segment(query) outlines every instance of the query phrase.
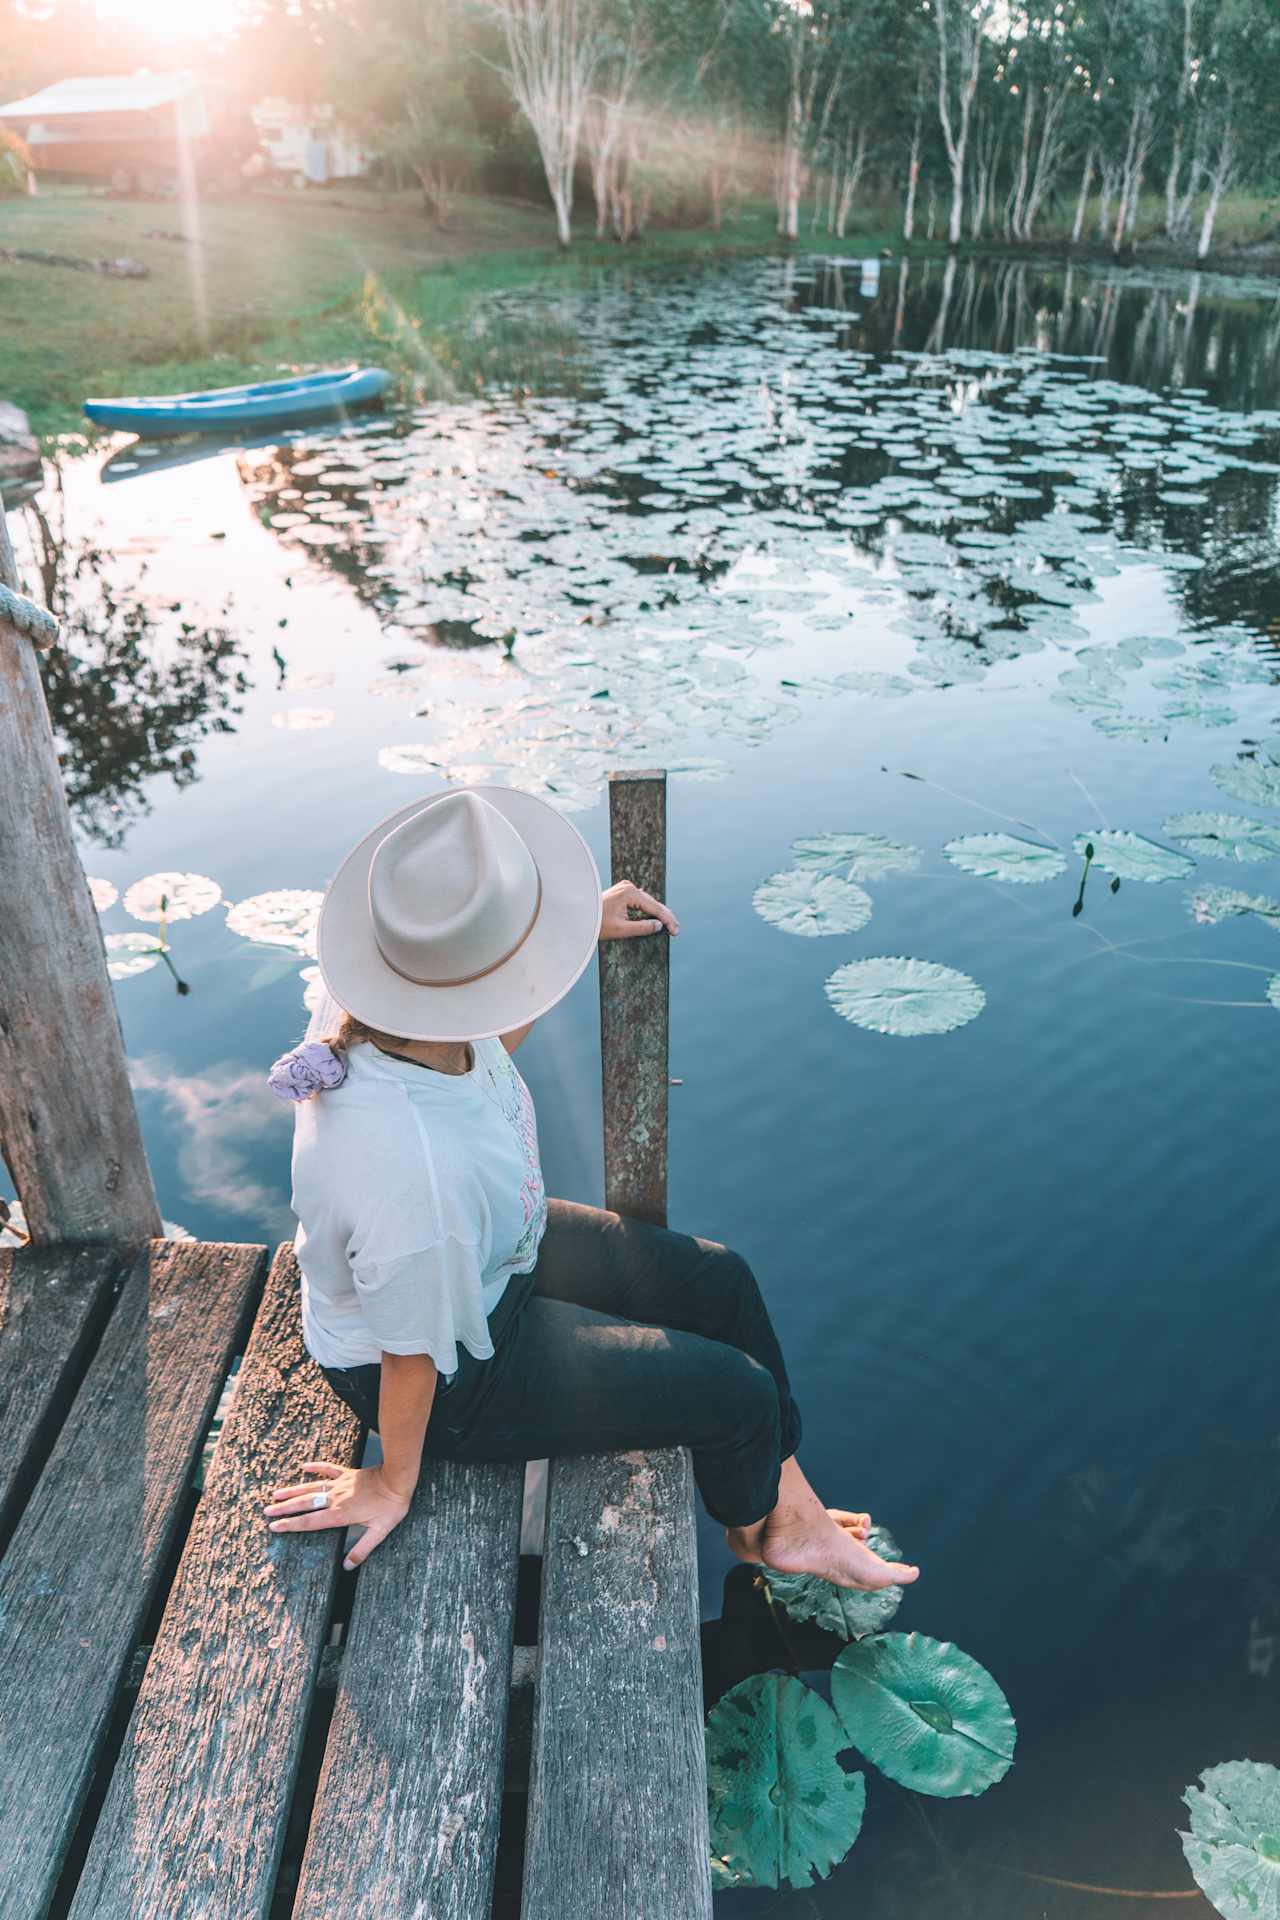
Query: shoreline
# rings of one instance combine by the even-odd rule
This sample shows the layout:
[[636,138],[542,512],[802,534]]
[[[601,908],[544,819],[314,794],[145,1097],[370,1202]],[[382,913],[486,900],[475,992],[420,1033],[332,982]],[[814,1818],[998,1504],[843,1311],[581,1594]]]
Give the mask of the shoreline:
[[[907,247],[891,227],[871,221],[842,240],[813,231],[790,243],[777,237],[770,208],[744,208],[721,229],[656,227],[628,245],[583,236],[567,254],[555,247],[549,212],[514,201],[464,200],[452,229],[433,230],[404,198],[371,194],[366,205],[349,189],[333,197],[268,195],[192,209],[184,233],[156,229],[160,205],[69,193],[21,204],[26,236],[73,238],[138,256],[149,271],[137,280],[102,279],[49,266],[0,269],[0,397],[23,407],[44,449],[74,437],[97,443],[79,408],[87,393],[174,392],[253,381],[330,364],[369,360],[391,367],[403,396],[419,401],[481,392],[490,384],[558,385],[571,370],[576,343],[549,315],[477,317],[492,295],[579,287],[606,270],[650,271],[752,255],[939,260],[953,252],[944,241],[915,238]],[[1152,236],[1116,256],[1108,246],[1049,237],[1035,242],[962,241],[953,253],[960,260],[1006,259],[1054,270],[1173,271],[1280,280],[1280,241],[1230,242],[1201,260]],[[265,263],[249,266],[244,225],[268,243]]]

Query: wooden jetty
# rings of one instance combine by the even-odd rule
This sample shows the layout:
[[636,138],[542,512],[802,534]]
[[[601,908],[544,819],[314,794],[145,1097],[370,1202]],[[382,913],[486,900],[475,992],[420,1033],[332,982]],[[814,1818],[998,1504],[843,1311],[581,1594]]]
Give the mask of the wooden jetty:
[[[100,932],[73,843],[33,646],[53,639],[47,617],[20,596],[0,508],[0,868],[8,887],[0,928],[0,1142],[31,1226],[31,1246],[0,1253],[0,1915],[17,1920],[559,1920],[711,1920],[692,1478],[687,1450],[572,1456],[550,1462],[536,1631],[517,1643],[521,1519],[523,1468],[428,1461],[408,1517],[362,1568],[342,1572],[343,1531],[273,1535],[261,1514],[271,1489],[309,1457],[358,1462],[367,1436],[302,1348],[293,1248],[165,1241],[141,1143]],[[600,950],[605,1204],[662,1223],[666,1213],[668,941],[607,942]],[[665,776],[649,771],[610,776],[612,870],[661,895],[665,889]],[[234,1394],[201,1492],[192,1481],[229,1369],[242,1354]],[[494,1905],[500,1838],[512,1894]]]

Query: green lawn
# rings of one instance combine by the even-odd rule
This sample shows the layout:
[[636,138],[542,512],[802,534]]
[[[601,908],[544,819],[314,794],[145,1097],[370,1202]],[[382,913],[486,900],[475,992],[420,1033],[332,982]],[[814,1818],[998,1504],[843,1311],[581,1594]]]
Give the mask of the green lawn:
[[[369,359],[395,369],[405,390],[431,395],[474,389],[491,377],[537,385],[563,377],[574,343],[539,306],[525,318],[475,324],[476,304],[497,290],[579,284],[604,266],[637,269],[725,252],[777,250],[772,208],[748,207],[716,234],[707,229],[655,229],[625,248],[589,237],[585,223],[570,255],[556,250],[550,211],[535,206],[463,196],[447,231],[430,224],[416,194],[388,194],[350,184],[331,192],[263,191],[208,203],[189,216],[175,200],[119,200],[86,190],[54,189],[33,198],[0,200],[0,246],[93,257],[131,256],[151,268],[145,280],[119,280],[48,265],[0,262],[0,397],[22,405],[42,436],[78,430],[84,396],[222,385],[332,363]],[[1224,204],[1216,238],[1224,246],[1255,241],[1275,227],[1276,201],[1242,194]],[[873,208],[845,243],[807,232],[799,245],[857,256],[902,244]],[[1143,203],[1139,244],[1155,233],[1162,210],[1154,198]],[[943,250],[916,239],[912,254]]]
[[[69,188],[0,203],[0,245],[96,258],[128,256],[151,268],[145,280],[119,280],[47,265],[0,263],[0,395],[25,408],[37,433],[48,435],[84,426],[79,404],[87,394],[170,391],[258,378],[304,366],[366,358],[395,367],[406,383],[430,394],[474,387],[487,376],[539,378],[548,353],[561,361],[572,346],[544,321],[519,330],[468,325],[475,303],[487,293],[531,283],[571,284],[607,265],[639,266],[708,252],[764,249],[777,244],[768,209],[748,210],[717,236],[707,230],[655,231],[626,248],[584,237],[567,257],[556,250],[550,212],[534,207],[463,196],[445,232],[425,219],[417,195],[391,195],[350,186],[332,193],[264,192],[207,204],[190,216],[174,201],[127,201]],[[845,244],[854,255],[880,246],[885,235],[861,233]]]

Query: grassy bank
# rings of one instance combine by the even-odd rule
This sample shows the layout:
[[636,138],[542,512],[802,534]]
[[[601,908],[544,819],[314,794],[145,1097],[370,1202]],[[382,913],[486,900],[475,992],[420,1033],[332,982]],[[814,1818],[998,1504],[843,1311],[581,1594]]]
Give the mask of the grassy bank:
[[[487,377],[538,376],[540,360],[570,351],[553,326],[519,332],[467,324],[485,295],[536,283],[553,287],[578,283],[604,265],[636,267],[721,252],[758,251],[777,245],[767,210],[746,211],[719,235],[703,230],[653,232],[624,250],[611,242],[582,239],[566,257],[556,249],[551,217],[540,208],[462,197],[448,231],[426,221],[419,198],[347,189],[331,194],[267,193],[203,206],[193,219],[175,202],[125,201],[69,189],[0,204],[0,246],[93,258],[129,257],[149,267],[147,279],[116,279],[51,265],[0,262],[0,396],[25,408],[37,433],[48,435],[82,428],[81,401],[88,394],[169,391],[268,377],[293,367],[368,358],[392,366],[425,393],[469,390]],[[855,254],[880,247],[885,234],[853,235],[843,249]]]
[[[419,198],[347,186],[333,193],[264,192],[186,212],[175,201],[121,201],[87,191],[57,190],[29,199],[0,201],[0,247],[94,258],[127,256],[148,266],[147,279],[116,279],[47,264],[0,261],[0,397],[21,405],[43,436],[82,428],[81,401],[88,394],[173,391],[268,377],[299,367],[368,359],[393,367],[407,388],[430,396],[473,390],[487,379],[540,381],[561,376],[574,346],[545,311],[524,320],[474,316],[487,295],[528,286],[543,290],[580,284],[604,266],[634,269],[721,254],[779,249],[771,208],[747,208],[723,229],[655,230],[626,248],[582,237],[567,256],[556,250],[550,214],[539,207],[464,196],[447,231],[425,219]],[[1211,266],[1259,271],[1276,267],[1277,201],[1239,194],[1223,204]],[[867,254],[901,242],[872,209],[844,244],[816,232],[799,243],[829,253]],[[1137,249],[1145,263],[1185,264],[1187,256],[1160,241],[1161,204],[1152,196],[1140,208]],[[1044,223],[1038,254],[1059,251],[1067,236],[1071,208]],[[1090,208],[1078,256],[1110,258],[1095,242],[1096,204]],[[912,254],[943,250],[920,235]]]

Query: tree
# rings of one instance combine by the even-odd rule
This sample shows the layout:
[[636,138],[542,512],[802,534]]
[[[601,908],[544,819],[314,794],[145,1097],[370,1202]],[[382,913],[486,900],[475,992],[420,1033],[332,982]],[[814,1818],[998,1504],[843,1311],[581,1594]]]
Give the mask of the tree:
[[504,70],[512,96],[534,132],[555,212],[558,242],[566,250],[571,244],[575,169],[585,120],[609,39],[601,0],[487,0],[501,29],[506,55]]
[[978,87],[987,29],[996,12],[995,0],[930,0],[936,29],[936,75],[938,115],[952,181],[951,205],[948,236],[953,247],[961,238],[964,206],[966,161],[974,100]]

